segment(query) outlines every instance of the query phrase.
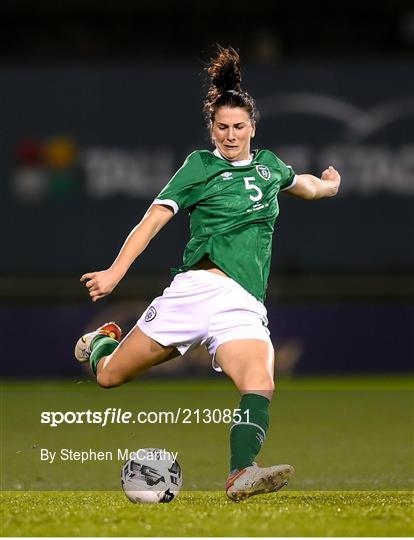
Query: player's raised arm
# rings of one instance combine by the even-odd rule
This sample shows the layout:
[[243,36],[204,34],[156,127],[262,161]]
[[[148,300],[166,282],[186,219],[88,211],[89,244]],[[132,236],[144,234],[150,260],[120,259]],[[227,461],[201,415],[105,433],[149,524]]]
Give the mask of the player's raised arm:
[[321,178],[308,174],[296,175],[294,185],[287,192],[297,197],[308,200],[312,200],[335,196],[338,192],[341,179],[340,175],[334,167],[330,166],[322,172]]
[[93,302],[102,298],[111,293],[124,276],[133,262],[145,249],[149,243],[174,215],[173,209],[164,205],[154,204],[148,210],[138,225],[130,232],[113,264],[107,270],[88,273],[84,274],[80,279],[86,286],[89,290],[89,294]]

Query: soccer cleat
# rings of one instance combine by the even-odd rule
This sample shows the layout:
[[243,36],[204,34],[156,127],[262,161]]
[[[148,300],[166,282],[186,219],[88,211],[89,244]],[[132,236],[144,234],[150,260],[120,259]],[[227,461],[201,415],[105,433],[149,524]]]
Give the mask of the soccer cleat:
[[122,331],[120,327],[114,322],[110,322],[104,324],[95,331],[85,334],[77,341],[74,352],[76,359],[80,362],[86,362],[89,360],[91,353],[91,349],[90,347],[93,339],[98,335],[103,335],[114,339],[120,341],[122,335]]
[[254,463],[250,466],[235,472],[228,477],[226,484],[226,494],[233,501],[238,502],[254,495],[275,492],[287,485],[289,479],[294,473],[294,468],[289,465],[278,465],[265,468],[259,467]]

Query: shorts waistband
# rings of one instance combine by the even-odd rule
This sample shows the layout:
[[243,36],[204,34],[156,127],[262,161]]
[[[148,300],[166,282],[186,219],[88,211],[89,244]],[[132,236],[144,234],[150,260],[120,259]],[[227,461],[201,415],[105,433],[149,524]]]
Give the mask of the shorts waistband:
[[229,287],[233,287],[238,289],[255,301],[263,306],[263,303],[256,298],[236,281],[231,277],[218,274],[201,269],[196,269],[194,270],[189,270],[180,274],[190,274],[193,276],[199,276],[205,280],[209,279],[211,282],[220,283]]
[[201,276],[205,279],[210,279],[210,280],[219,282],[220,281],[224,283],[236,285],[244,290],[235,280],[230,277],[219,274],[202,269],[195,269],[193,270],[189,270],[183,273],[186,274],[190,274],[193,276]]

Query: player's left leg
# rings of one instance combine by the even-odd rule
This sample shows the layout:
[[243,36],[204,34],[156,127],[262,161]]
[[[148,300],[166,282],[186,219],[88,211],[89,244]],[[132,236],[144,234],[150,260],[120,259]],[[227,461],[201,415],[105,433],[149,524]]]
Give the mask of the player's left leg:
[[100,359],[97,368],[97,381],[100,386],[104,388],[111,388],[125,383],[139,376],[154,366],[176,357],[180,354],[176,348],[162,345],[144,333],[138,326],[134,326],[111,354]]
[[273,348],[270,343],[256,339],[238,339],[221,344],[216,350],[216,360],[224,372],[231,378],[242,395],[239,407],[242,420],[232,426],[230,438],[231,456],[231,470],[226,487],[227,495],[233,500],[238,501],[256,494],[277,491],[287,484],[288,480],[293,475],[293,468],[289,465],[281,465],[264,468],[258,467],[254,461],[263,444],[269,424],[269,406],[274,390],[273,374],[274,370],[274,355]]
[[118,386],[127,382],[143,373],[153,366],[161,363],[180,355],[176,347],[165,347],[145,334],[138,326],[134,327],[124,339],[120,341],[122,332],[119,326],[113,322],[103,324],[95,331],[83,335],[77,342],[75,348],[75,356],[79,362],[89,362],[93,372],[97,377],[97,383],[104,388],[110,388]]

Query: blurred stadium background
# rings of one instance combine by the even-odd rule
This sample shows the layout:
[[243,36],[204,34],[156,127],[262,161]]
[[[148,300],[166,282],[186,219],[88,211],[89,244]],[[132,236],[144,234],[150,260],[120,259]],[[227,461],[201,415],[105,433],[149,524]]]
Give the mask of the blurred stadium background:
[[[313,4],[250,2],[174,2],[73,0],[69,2],[3,0],[0,4],[0,151],[2,255],[0,265],[0,326],[3,337],[3,376],[83,376],[73,357],[73,343],[80,333],[113,318],[127,328],[133,325],[149,301],[169,284],[169,268],[179,265],[188,234],[186,213],[179,214],[149,247],[111,297],[92,306],[78,278],[85,272],[108,267],[131,228],[139,221],[151,201],[192,149],[210,146],[201,111],[205,88],[202,70],[215,42],[239,48],[243,63],[245,88],[256,97],[261,116],[255,145],[272,149],[297,171],[318,174],[331,163],[341,171],[344,186],[336,199],[307,203],[282,194],[273,250],[273,265],[267,301],[271,331],[278,354],[278,374],[377,373],[412,371],[414,315],[414,5],[408,0],[330,3],[317,9]],[[195,351],[187,361],[176,360],[153,371],[160,374],[212,374],[204,351]]]

